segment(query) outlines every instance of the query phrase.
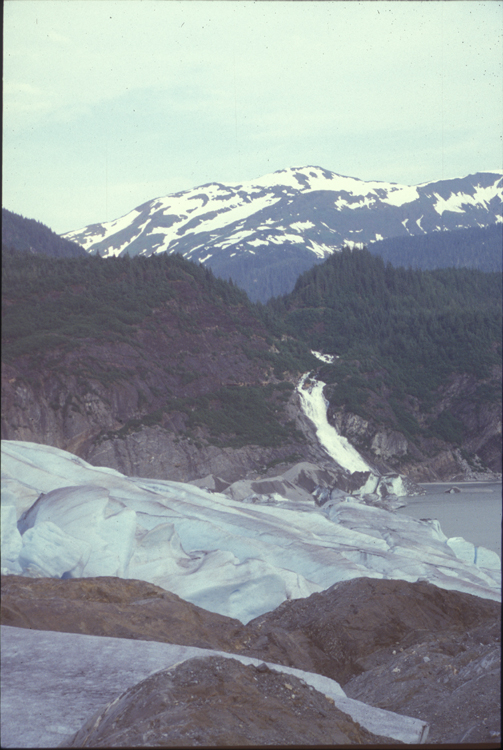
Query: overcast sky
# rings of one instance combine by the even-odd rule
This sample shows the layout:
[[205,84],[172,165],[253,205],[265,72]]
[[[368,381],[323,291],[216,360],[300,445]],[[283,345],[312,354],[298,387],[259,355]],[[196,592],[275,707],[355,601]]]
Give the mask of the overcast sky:
[[316,2],[217,0],[6,0],[4,7],[4,97],[3,206],[63,232],[121,216],[146,200],[211,182],[241,182],[290,166],[317,165],[338,173],[366,179],[412,184],[501,168],[503,120],[503,4],[499,2],[454,1],[424,2]]

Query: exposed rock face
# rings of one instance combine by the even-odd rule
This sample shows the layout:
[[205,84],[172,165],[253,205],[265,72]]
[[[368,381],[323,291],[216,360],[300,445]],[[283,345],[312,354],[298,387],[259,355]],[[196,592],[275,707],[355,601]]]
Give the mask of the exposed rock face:
[[229,483],[234,482],[251,472],[264,472],[267,464],[287,459],[294,450],[297,456],[304,454],[308,460],[312,453],[307,445],[289,445],[279,448],[269,448],[254,446],[247,446],[240,448],[221,448],[211,445],[198,445],[156,426],[146,427],[121,439],[108,440],[94,446],[86,459],[95,466],[110,466],[127,475],[186,482],[198,479],[208,475],[215,475]]
[[[351,441],[366,459],[382,471],[396,470],[416,481],[475,480],[491,479],[501,475],[502,444],[501,405],[496,395],[501,389],[501,368],[495,366],[484,382],[468,374],[451,375],[447,383],[439,389],[437,402],[431,411],[424,410],[417,399],[409,397],[403,408],[414,419],[421,431],[413,438],[401,432],[396,417],[385,398],[372,393],[369,399],[370,408],[381,419],[367,418],[352,413],[345,407],[329,408],[328,417],[339,433]],[[464,433],[462,439],[456,443],[424,432],[439,416],[446,416],[455,420]],[[485,400],[489,392],[493,393],[490,401]],[[383,426],[383,420],[387,422],[388,426]]]
[[[127,382],[131,375],[126,372],[124,378],[106,385],[98,380],[81,376],[82,364],[77,354],[70,356],[64,367],[76,374],[58,374],[61,363],[46,362],[47,371],[27,379],[21,363],[15,366],[2,364],[2,439],[24,440],[55,446],[76,454],[94,465],[114,468],[127,475],[187,482],[212,474],[232,483],[252,472],[265,473],[269,464],[291,463],[293,458],[335,465],[318,445],[312,426],[301,412],[297,394],[293,394],[285,406],[284,419],[295,421],[300,431],[306,435],[306,440],[287,440],[284,445],[276,447],[245,446],[240,448],[220,447],[210,444],[204,430],[198,429],[196,437],[186,437],[186,415],[180,412],[171,412],[164,415],[160,425],[141,424],[145,414],[163,406],[170,389],[182,398],[225,385],[226,380],[235,377],[238,381],[245,377],[242,371],[247,367],[246,382],[255,386],[269,379],[268,369],[257,365],[251,366],[244,356],[227,350],[218,354],[218,364],[222,371],[212,368],[188,386],[181,386],[177,377],[166,377],[160,366],[154,365],[148,377],[139,375]],[[103,360],[112,368],[133,371],[141,366],[141,361],[133,346],[122,344],[110,348],[107,352],[97,346],[88,353],[92,357]],[[205,371],[210,354],[203,351],[199,356],[185,357],[191,368]],[[136,420],[136,426],[130,430],[122,429],[132,420]]]
[[387,460],[396,456],[402,456],[406,454],[408,444],[406,439],[401,433],[394,431],[383,431],[374,433],[371,444],[371,449],[377,457]]
[[170,669],[158,672],[127,691],[92,717],[65,747],[216,746],[308,745],[328,744],[374,744],[385,742],[361,727],[349,716],[335,707],[329,699],[296,677],[253,666],[246,666],[233,659],[215,657],[206,659],[191,659]]

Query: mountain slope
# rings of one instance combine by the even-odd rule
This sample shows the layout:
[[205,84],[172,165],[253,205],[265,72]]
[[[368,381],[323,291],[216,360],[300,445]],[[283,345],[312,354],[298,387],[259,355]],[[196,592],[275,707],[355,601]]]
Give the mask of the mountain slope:
[[2,247],[8,247],[33,254],[42,254],[54,257],[80,257],[86,254],[80,245],[63,238],[58,235],[42,223],[32,219],[27,219],[2,207]]
[[[357,251],[344,250],[300,277],[293,292],[268,304],[269,309],[284,321],[292,335],[335,359],[321,367],[320,378],[328,384],[325,393],[329,400],[329,413],[332,423],[372,462],[382,460],[413,477],[427,466],[442,473],[449,463],[453,468],[463,455],[474,462],[474,453],[493,471],[501,472],[501,274],[457,269],[426,271],[395,268],[365,250]],[[448,443],[458,454],[458,458],[444,454]]]
[[105,256],[175,253],[210,266],[220,277],[231,278],[254,299],[264,300],[291,290],[298,275],[348,243],[366,244],[389,237],[400,236],[405,237],[461,228],[486,226],[502,221],[503,172],[478,173],[464,178],[439,181],[417,186],[405,186],[381,182],[369,182],[342,176],[319,167],[302,167],[282,170],[250,182],[235,185],[215,183],[149,201],[119,219],[66,233],[64,237],[80,244],[89,252]]
[[[501,348],[501,276],[462,269],[432,272],[395,270],[367,251],[342,251],[304,274],[292,295],[274,300],[266,306],[253,305],[239,287],[214,277],[210,269],[184,260],[179,254],[105,260],[96,255],[75,259],[56,259],[3,250],[2,437],[44,443],[69,450],[95,464],[114,467],[127,474],[185,481],[214,474],[232,482],[252,471],[264,472],[276,463],[306,460],[323,465],[328,459],[303,412],[300,393],[294,388],[303,372],[321,373],[330,402],[330,421],[381,471],[397,470],[418,479],[446,479],[482,468],[479,461],[499,472],[501,425],[498,403]],[[341,358],[324,366],[310,353],[311,347]]]
[[5,251],[3,255],[2,438],[40,442],[67,449],[98,464],[114,466],[131,474],[186,480],[214,473],[237,480],[249,469],[288,456],[315,457],[294,427],[287,406],[295,387],[292,383],[301,372],[317,364],[305,345],[281,338],[240,289],[213,276],[212,271],[175,256],[106,260],[91,256],[74,259],[56,259]]
[[503,270],[503,225],[499,223],[484,227],[470,228],[405,237],[395,237],[369,244],[368,249],[373,255],[377,255],[395,266],[418,268],[429,270],[440,268],[470,268],[488,272]]

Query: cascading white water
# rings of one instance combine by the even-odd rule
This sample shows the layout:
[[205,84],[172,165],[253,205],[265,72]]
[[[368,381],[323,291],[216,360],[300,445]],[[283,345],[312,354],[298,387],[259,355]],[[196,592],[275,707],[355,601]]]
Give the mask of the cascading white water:
[[315,380],[308,388],[304,388],[305,381],[310,376],[307,372],[301,379],[297,388],[300,395],[302,408],[305,414],[314,424],[319,442],[331,457],[341,466],[351,472],[360,471],[369,471],[370,467],[346,438],[338,434],[334,427],[329,424],[327,418],[327,402],[323,394],[324,382]]

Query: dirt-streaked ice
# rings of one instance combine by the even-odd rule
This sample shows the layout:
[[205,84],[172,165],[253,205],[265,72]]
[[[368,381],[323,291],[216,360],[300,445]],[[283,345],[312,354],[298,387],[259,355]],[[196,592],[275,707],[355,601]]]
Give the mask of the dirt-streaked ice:
[[145,580],[160,586],[199,606],[246,622],[278,606],[287,599],[305,597],[341,581],[363,576],[414,581],[422,577],[441,587],[500,600],[500,558],[478,548],[477,556],[458,540],[447,540],[437,523],[419,521],[365,505],[355,496],[350,502],[330,501],[321,507],[300,503],[257,505],[235,501],[226,496],[183,483],[127,477],[114,470],[93,466],[61,449],[19,441],[2,441],[2,565],[2,572],[34,576],[79,577],[106,575]]
[[[220,656],[256,666],[262,663],[259,659],[189,646],[71,633],[50,632],[2,626],[2,747],[51,748],[67,742],[93,714],[127,690],[156,672],[177,666],[188,659]],[[271,670],[297,677],[324,694],[340,709],[371,732],[403,742],[414,744],[425,741],[428,729],[426,722],[373,707],[348,697],[338,683],[327,677],[280,665],[268,664]]]

